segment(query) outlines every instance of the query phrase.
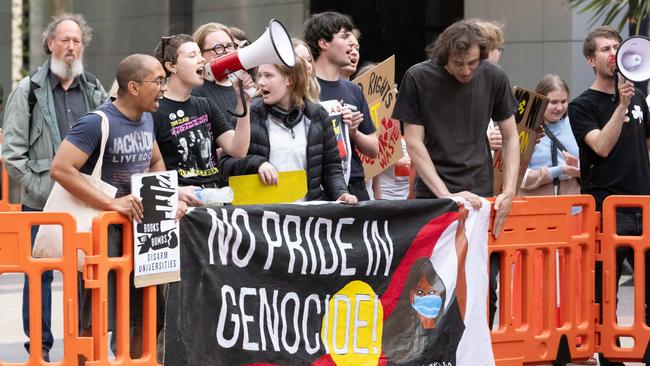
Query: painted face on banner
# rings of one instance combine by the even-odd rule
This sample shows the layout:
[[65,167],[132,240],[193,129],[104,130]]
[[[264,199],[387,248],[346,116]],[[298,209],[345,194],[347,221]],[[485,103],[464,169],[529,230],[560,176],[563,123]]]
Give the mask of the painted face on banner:
[[263,100],[266,105],[278,105],[286,109],[290,108],[291,92],[291,83],[288,77],[280,72],[273,64],[263,64],[258,67],[257,82],[262,95]]
[[596,45],[594,55],[587,59],[588,64],[594,68],[595,72],[599,77],[607,79],[612,79],[616,68],[616,63],[615,61],[616,53],[621,43],[617,39],[601,37],[596,37],[594,41]]
[[474,73],[480,64],[480,49],[478,45],[473,45],[464,53],[451,53],[448,58],[448,61],[444,68],[455,77],[458,82],[463,83],[468,83],[472,80]]

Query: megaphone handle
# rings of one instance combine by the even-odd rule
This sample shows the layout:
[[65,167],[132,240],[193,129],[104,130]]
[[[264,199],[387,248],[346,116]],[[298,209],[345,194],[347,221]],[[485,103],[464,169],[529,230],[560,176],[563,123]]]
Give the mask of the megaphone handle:
[[618,68],[617,68],[614,73],[614,85],[615,91],[614,89],[614,94],[611,99],[612,102],[616,102],[618,100],[619,96],[618,83],[619,79],[618,74]]
[[241,114],[234,112],[227,108],[227,112],[233,116],[239,118],[246,116],[248,112],[247,107],[247,105],[244,93],[245,93],[243,86],[243,80],[240,79],[237,81],[239,85],[239,96],[242,102],[243,110]]

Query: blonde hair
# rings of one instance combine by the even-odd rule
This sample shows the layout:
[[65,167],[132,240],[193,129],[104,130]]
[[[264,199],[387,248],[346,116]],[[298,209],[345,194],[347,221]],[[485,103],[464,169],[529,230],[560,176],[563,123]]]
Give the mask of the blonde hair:
[[306,62],[310,62],[314,73],[314,75],[309,75],[309,80],[308,84],[307,95],[310,101],[315,102],[320,101],[320,86],[316,78],[315,72],[316,68],[313,55],[309,47],[305,42],[301,40],[296,38],[292,38],[292,44],[294,49],[301,45],[305,47],[309,53],[311,57],[311,61],[303,60]]
[[288,67],[283,64],[274,64],[275,67],[279,72],[290,80],[291,88],[291,104],[299,108],[304,108],[305,104],[305,100],[312,102],[317,102],[308,93],[310,77],[307,70],[306,61],[298,57],[296,60],[294,67]]
[[474,19],[474,23],[478,26],[481,33],[486,39],[488,43],[488,52],[503,47],[504,41],[505,43],[503,30],[504,24],[500,22],[494,21],[489,21],[478,19]]
[[[209,34],[219,31],[223,31],[228,35],[232,43],[235,39],[230,29],[230,28],[220,23],[212,22],[201,25],[192,35],[194,40],[199,46],[199,47],[203,52],[205,40]],[[208,47],[212,47],[214,45],[208,45]]]

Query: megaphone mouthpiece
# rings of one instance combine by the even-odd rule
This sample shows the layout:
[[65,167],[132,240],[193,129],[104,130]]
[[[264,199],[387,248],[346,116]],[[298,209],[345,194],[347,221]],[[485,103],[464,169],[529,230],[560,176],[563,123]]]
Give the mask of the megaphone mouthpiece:
[[641,82],[650,79],[650,40],[643,36],[633,36],[624,41],[619,47],[616,56],[616,65],[620,73],[627,79],[636,82]]

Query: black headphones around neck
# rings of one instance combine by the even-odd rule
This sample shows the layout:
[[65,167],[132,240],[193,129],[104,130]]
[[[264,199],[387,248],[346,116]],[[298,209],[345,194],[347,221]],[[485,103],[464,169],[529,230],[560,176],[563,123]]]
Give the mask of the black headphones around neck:
[[268,106],[268,110],[271,115],[279,119],[287,128],[292,129],[299,123],[302,121],[303,115],[302,109],[295,106],[288,110],[288,111],[281,107],[276,105],[271,105],[273,106]]

